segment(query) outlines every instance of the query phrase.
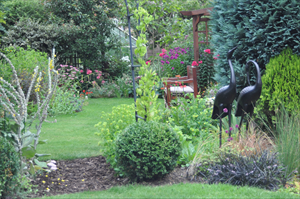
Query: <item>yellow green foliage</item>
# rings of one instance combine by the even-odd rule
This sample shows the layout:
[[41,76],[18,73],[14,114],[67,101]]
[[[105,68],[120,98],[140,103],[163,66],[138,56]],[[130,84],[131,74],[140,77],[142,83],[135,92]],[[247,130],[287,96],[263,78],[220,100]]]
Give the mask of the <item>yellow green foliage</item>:
[[270,59],[270,62],[266,66],[265,74],[263,75],[262,80],[263,85],[262,92],[258,106],[258,110],[261,110],[269,116],[274,116],[276,110],[282,105],[286,108],[287,111],[292,111],[296,108],[300,108],[299,100],[300,94],[300,57],[293,53],[291,49],[287,48],[288,49],[283,50],[281,54],[275,57]]
[[129,105],[124,104],[117,106],[113,107],[112,112],[110,113],[102,112],[101,118],[101,122],[100,122],[94,126],[97,127],[99,131],[94,134],[99,135],[101,140],[100,140],[98,144],[101,148],[101,153],[108,159],[106,160],[112,164],[113,164],[115,155],[114,150],[115,152],[115,140],[118,134],[130,124],[134,123],[135,121],[135,108],[134,104]]

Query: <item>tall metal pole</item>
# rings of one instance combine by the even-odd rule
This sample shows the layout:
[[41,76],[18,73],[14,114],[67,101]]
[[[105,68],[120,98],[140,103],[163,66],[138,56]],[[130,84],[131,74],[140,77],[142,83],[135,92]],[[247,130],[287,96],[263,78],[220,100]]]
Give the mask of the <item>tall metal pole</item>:
[[[124,0],[126,5],[127,13],[128,26],[129,36],[130,53],[131,61],[131,65],[132,77],[133,87],[134,99],[135,109],[136,107],[136,97],[135,80],[135,74],[134,69],[135,67],[139,67],[141,65],[134,65],[133,60],[133,52],[132,45],[131,34],[130,17],[134,15],[132,14],[130,14],[129,11],[128,7],[127,0]],[[137,111],[135,111],[135,113],[136,123],[138,120],[138,118],[140,118],[146,121],[146,117],[140,117],[137,113]],[[136,5],[138,10],[139,5],[137,1],[138,0],[136,0]],[[140,24],[140,18],[138,21],[138,24]],[[139,33],[140,35],[140,30]]]

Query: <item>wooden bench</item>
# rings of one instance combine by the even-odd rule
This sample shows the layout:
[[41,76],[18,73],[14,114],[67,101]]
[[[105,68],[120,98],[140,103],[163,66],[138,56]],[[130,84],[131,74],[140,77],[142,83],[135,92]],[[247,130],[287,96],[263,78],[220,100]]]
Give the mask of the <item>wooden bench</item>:
[[[179,77],[174,77],[168,78],[163,81],[164,87],[164,96],[165,102],[168,107],[170,107],[170,104],[171,100],[176,99],[176,97],[185,97],[186,92],[187,93],[193,93],[195,98],[198,94],[197,77],[197,68],[192,66],[187,66],[187,76]],[[185,87],[179,86],[179,82],[182,84],[189,84]]]

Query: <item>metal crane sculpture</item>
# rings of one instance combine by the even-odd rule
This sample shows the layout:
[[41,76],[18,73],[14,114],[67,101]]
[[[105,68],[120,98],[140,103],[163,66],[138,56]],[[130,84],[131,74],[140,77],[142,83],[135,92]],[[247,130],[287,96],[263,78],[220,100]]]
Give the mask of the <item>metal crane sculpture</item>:
[[[235,116],[241,116],[241,119],[239,127],[239,135],[243,119],[245,114],[249,114],[251,119],[253,113],[255,104],[256,102],[259,98],[261,94],[262,86],[262,84],[260,70],[258,65],[255,61],[251,60],[247,62],[246,66],[247,76],[247,80],[250,86],[245,87],[241,92],[238,98],[237,103],[237,107],[236,111]],[[257,74],[256,82],[255,85],[251,86],[250,82],[249,73],[250,63],[253,63],[256,68]],[[246,130],[247,132],[249,124],[249,121],[247,121]]]
[[[222,144],[222,118],[226,117],[228,114],[229,120],[229,126],[231,126],[231,116],[232,104],[236,96],[236,85],[235,76],[231,60],[233,53],[236,49],[237,47],[232,48],[227,54],[227,57],[230,68],[230,84],[221,88],[220,88],[215,97],[213,111],[212,115],[212,119],[219,119],[220,121],[220,136],[219,134],[220,142],[220,148]],[[231,130],[229,130],[229,137],[231,137]]]

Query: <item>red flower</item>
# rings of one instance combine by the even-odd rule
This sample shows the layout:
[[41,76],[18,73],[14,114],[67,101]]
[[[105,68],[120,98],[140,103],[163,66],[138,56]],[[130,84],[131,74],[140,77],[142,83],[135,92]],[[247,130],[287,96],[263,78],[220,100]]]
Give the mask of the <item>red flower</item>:
[[198,63],[195,61],[193,61],[192,64],[192,66],[198,66]]
[[83,90],[83,93],[85,93],[85,90]]
[[201,60],[197,63],[202,64],[202,60]]
[[212,57],[216,60],[219,58],[216,57]]
[[162,57],[166,54],[164,53],[160,53],[159,56]]
[[203,51],[209,54],[211,53],[210,49],[206,49]]

